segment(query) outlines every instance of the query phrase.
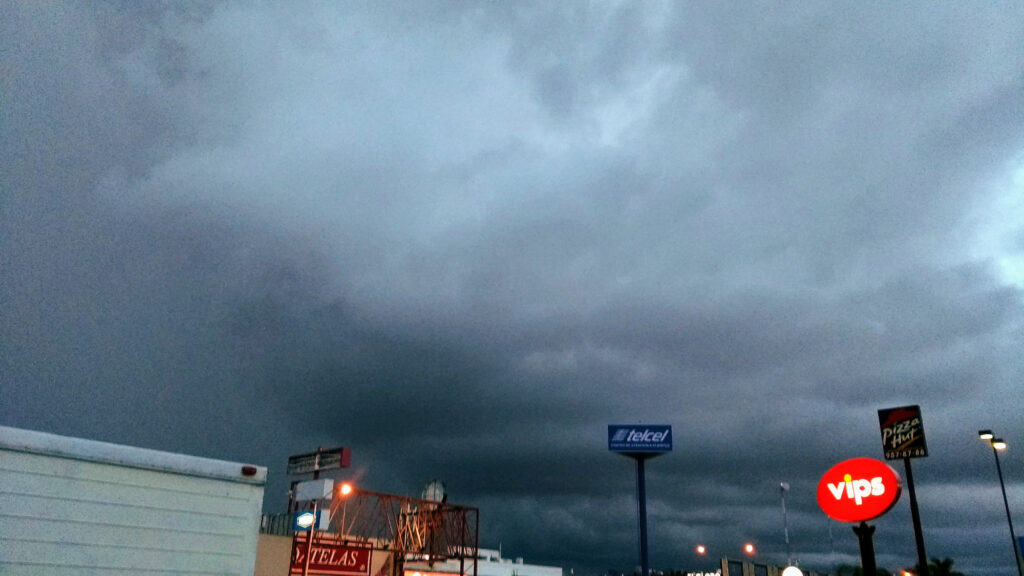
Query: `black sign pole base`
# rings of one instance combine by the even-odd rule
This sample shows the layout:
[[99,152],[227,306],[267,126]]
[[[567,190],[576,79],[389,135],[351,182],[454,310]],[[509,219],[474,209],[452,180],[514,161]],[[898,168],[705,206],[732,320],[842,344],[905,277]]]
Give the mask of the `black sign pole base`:
[[861,557],[862,576],[877,576],[877,569],[873,544],[873,535],[876,528],[862,521],[858,526],[852,528],[859,541]]

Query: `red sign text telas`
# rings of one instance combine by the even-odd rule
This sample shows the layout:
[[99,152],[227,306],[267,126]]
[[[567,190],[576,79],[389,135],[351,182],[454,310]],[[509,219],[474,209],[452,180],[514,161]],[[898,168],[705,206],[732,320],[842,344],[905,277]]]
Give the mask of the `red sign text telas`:
[[[321,576],[364,576],[369,574],[372,554],[372,549],[338,544],[329,541],[324,541],[314,538],[312,549],[309,553],[307,574]],[[308,547],[304,535],[296,534],[292,549],[292,560],[290,568],[290,575],[302,574],[307,562],[306,555]]]

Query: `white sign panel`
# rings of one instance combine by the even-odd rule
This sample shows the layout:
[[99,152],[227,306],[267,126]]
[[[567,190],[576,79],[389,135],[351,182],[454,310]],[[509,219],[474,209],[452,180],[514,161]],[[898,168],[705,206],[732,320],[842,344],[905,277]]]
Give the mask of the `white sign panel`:
[[295,500],[302,501],[324,499],[330,499],[333,492],[334,482],[331,478],[300,482],[295,485]]

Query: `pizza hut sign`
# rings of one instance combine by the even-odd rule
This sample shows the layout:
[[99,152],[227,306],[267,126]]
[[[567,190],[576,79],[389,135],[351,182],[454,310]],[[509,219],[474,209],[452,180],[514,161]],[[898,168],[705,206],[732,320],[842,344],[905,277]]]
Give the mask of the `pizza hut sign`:
[[897,473],[883,461],[867,458],[854,458],[839,463],[827,471],[819,482],[817,489],[817,501],[824,513],[837,521],[854,523],[869,520],[880,516],[889,510],[898,501],[902,488],[902,483]]
[[878,410],[879,422],[885,460],[924,457],[928,456],[922,421],[920,407],[916,405]]

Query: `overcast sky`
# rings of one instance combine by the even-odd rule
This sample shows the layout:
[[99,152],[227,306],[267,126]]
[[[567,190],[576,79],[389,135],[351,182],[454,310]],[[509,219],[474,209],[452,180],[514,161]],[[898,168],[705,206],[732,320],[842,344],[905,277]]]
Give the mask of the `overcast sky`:
[[[352,475],[367,489],[416,496],[432,478],[445,481],[452,502],[480,508],[482,545],[586,575],[638,565],[633,461],[607,451],[607,425],[641,422],[673,425],[675,449],[647,465],[651,567],[706,570],[692,550],[703,542],[713,558],[741,555],[742,542],[755,542],[762,562],[786,560],[779,482],[792,484],[786,501],[793,554],[807,570],[860,563],[851,527],[829,521],[815,503],[815,484],[832,464],[856,456],[882,458],[877,409],[919,403],[931,454],[913,463],[928,556],[949,557],[969,576],[1014,575],[1009,534],[992,453],[975,433],[991,427],[1011,444],[1002,457],[1010,508],[1024,533],[1024,8],[1021,2],[836,3],[670,2],[14,2],[0,2],[0,424],[268,466],[267,511],[284,511],[287,456],[339,444],[353,449]],[[878,564],[894,570],[917,562],[907,496],[875,524]]]

